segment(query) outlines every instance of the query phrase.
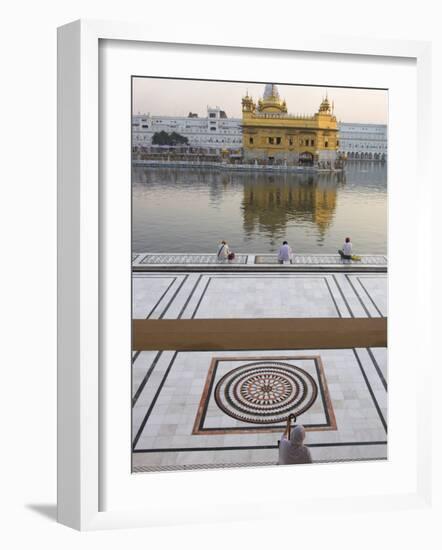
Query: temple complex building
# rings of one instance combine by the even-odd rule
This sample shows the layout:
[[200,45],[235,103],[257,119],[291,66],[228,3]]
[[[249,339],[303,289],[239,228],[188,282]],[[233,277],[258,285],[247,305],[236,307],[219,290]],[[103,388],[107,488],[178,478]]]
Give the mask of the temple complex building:
[[241,124],[241,119],[228,117],[226,113],[219,107],[207,107],[207,116],[201,117],[191,112],[186,116],[174,116],[143,114],[133,115],[132,120],[133,147],[151,147],[154,134],[161,132],[171,133],[175,132],[187,138],[189,146],[210,149],[214,154],[218,154],[223,150],[240,150],[242,145]]
[[[329,100],[326,94],[316,113],[310,116],[289,114],[286,103],[280,96],[276,84],[266,84],[262,98],[256,103],[247,93],[242,99],[242,118],[229,117],[221,107],[207,107],[206,117],[190,112],[185,116],[138,114],[132,116],[132,142],[134,151],[143,151],[155,154],[162,153],[166,156],[177,147],[187,159],[207,157],[213,159],[229,159],[233,162],[251,164],[278,164],[334,167],[337,159],[380,161],[387,161],[387,124],[339,122],[334,114],[334,105]],[[162,132],[175,133],[187,138],[187,145],[173,146],[153,145],[154,135]]]
[[387,161],[388,126],[384,124],[346,123],[341,123],[339,128],[340,140],[340,152],[344,155],[347,160]]
[[320,163],[333,165],[338,158],[339,140],[338,123],[327,96],[322,101],[317,112],[311,116],[307,116],[288,114],[286,102],[280,98],[276,85],[268,83],[265,87],[263,98],[258,100],[257,105],[247,93],[242,102],[243,157],[246,162],[254,161],[258,163],[277,163],[314,165]]

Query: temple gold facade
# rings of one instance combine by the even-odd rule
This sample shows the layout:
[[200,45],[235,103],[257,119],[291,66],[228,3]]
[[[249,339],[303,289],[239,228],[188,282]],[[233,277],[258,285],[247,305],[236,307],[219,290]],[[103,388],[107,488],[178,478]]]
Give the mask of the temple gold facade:
[[262,99],[256,104],[248,94],[242,99],[243,155],[246,161],[254,161],[258,163],[301,165],[317,165],[327,167],[335,167],[338,157],[339,138],[337,121],[327,96],[321,102],[318,112],[311,116],[301,116],[288,114],[285,100],[280,98],[276,85],[267,83]]

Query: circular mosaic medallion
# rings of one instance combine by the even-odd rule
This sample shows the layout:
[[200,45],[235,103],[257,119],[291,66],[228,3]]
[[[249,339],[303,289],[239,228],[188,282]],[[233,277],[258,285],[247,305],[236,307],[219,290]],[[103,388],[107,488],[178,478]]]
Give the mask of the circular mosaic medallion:
[[262,361],[247,364],[230,371],[221,378],[215,387],[215,398],[217,405],[228,415],[243,422],[266,424],[274,423],[286,420],[289,413],[298,416],[310,408],[315,401],[318,393],[317,384],[311,375],[299,367],[283,362]]

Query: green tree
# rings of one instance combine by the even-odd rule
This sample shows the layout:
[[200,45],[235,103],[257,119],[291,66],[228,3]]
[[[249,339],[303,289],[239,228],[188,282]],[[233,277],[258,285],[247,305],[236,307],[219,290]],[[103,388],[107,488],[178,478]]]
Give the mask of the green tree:
[[152,138],[152,145],[167,145],[171,146],[182,145],[188,145],[188,138],[177,133],[173,132],[170,134],[164,131],[160,131],[155,133]]

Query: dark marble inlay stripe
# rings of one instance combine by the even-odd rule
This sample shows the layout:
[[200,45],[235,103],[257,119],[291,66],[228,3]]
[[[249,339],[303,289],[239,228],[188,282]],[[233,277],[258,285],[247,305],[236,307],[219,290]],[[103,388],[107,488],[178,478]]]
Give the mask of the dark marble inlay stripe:
[[152,362],[143,379],[134,396],[132,400],[132,407],[134,406],[143,390],[149,379],[163,352],[159,351]]
[[369,354],[371,359],[380,378],[385,390],[387,391],[388,387],[387,388],[387,383],[385,379],[378,363],[371,349],[372,348],[366,348],[368,353]]
[[166,307],[163,311],[160,316],[160,319],[162,319],[168,310],[178,294],[183,286],[187,280],[189,276],[187,273],[183,278],[182,282],[180,284],[175,292],[169,301]]
[[199,299],[191,318],[194,319],[197,312],[203,299],[203,298],[207,291],[209,285],[212,279],[212,277],[208,277],[208,278],[207,282]]
[[[132,452],[136,453],[152,453],[156,452],[160,453],[169,452],[218,451],[265,450],[278,449],[278,444],[270,445],[238,446],[214,447],[201,447],[179,448],[169,448],[147,449],[137,449]],[[344,442],[322,443],[314,443],[306,445],[310,448],[346,447],[347,446],[351,447],[358,446],[368,446],[387,445],[387,441],[368,441],[366,442]]]
[[333,279],[344,302],[352,318],[355,318],[355,316],[351,308],[337,279],[335,275],[333,273],[332,275]]
[[363,377],[365,381],[375,407],[377,411],[379,417],[386,433],[388,433],[387,425],[375,396],[368,379],[356,349],[353,349],[353,351],[357,361]]
[[366,287],[361,280],[361,277],[356,277],[359,283],[365,292],[365,293],[381,317],[385,317],[385,316],[380,310],[376,304],[370,293],[368,291]]
[[371,318],[372,316],[367,308],[364,303],[360,295],[357,291],[353,283],[347,273],[345,276],[349,284],[353,290],[359,301],[361,305],[365,312],[366,312],[367,316]]
[[200,274],[194,286],[193,287],[191,292],[186,300],[186,301],[179,314],[178,318],[181,319],[181,318],[189,303],[195,292],[195,291],[199,284],[202,278],[203,274]]
[[172,282],[168,285],[167,289],[163,292],[161,296],[154,306],[150,311],[146,317],[146,319],[149,319],[152,314],[155,310],[164,297],[168,292],[177,279],[177,277],[173,277],[173,278]]
[[165,373],[150,405],[135,437],[133,442],[133,446],[132,450],[134,450],[143,431],[149,417],[152,411],[161,392],[163,386],[172,367],[177,356],[178,352],[175,352],[169,364]]

